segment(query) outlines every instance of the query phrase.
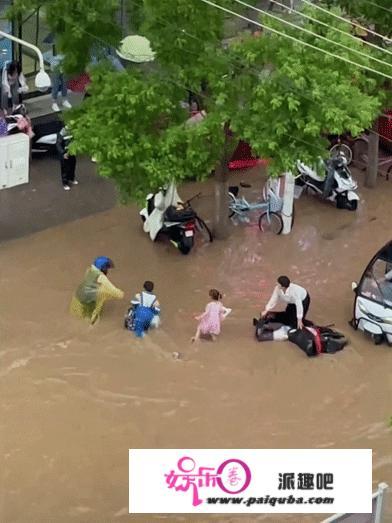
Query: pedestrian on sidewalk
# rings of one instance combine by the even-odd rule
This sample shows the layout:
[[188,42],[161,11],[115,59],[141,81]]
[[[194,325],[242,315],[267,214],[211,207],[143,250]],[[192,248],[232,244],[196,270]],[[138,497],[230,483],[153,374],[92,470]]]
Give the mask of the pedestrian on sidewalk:
[[26,82],[20,63],[16,61],[12,61],[5,64],[3,68],[1,86],[2,95],[1,104],[4,110],[11,112],[18,105],[22,103],[22,94],[26,93],[29,89]]
[[70,189],[70,185],[77,185],[78,183],[75,177],[76,163],[76,156],[70,154],[68,149],[72,139],[72,137],[67,127],[63,127],[60,131],[57,136],[56,147],[59,157],[61,170],[61,178],[64,190],[69,191]]
[[51,70],[52,92],[52,110],[55,112],[59,112],[60,110],[58,103],[58,97],[60,91],[62,99],[62,104],[63,108],[69,109],[73,107],[67,98],[68,92],[66,78],[62,69],[62,62],[65,56],[60,54],[61,55],[54,55],[51,60]]
[[137,337],[144,337],[144,334],[151,328],[158,328],[160,321],[159,317],[160,313],[160,305],[155,294],[153,293],[154,287],[154,283],[151,281],[145,281],[141,292],[135,295],[131,302],[131,307],[128,311],[126,319],[126,328],[133,331]]
[[224,307],[222,301],[222,294],[216,289],[211,289],[209,292],[209,296],[212,300],[207,305],[204,313],[195,317],[199,322],[195,335],[191,340],[193,342],[198,341],[201,336],[209,336],[214,342],[221,331],[221,323],[230,313],[232,309]]
[[[277,280],[277,284],[270,299],[261,315],[263,317],[273,318],[273,321],[292,327],[294,329],[302,329],[310,304],[310,296],[306,289],[296,284],[291,282],[287,276],[279,276]],[[285,303],[286,307],[285,311],[279,312],[273,312],[273,309],[280,303]]]
[[70,307],[70,312],[80,318],[88,319],[92,325],[98,320],[102,312],[104,304],[108,299],[122,299],[124,296],[124,292],[113,285],[110,281],[107,276],[109,269],[115,268],[112,260],[104,255],[96,258],[91,266],[87,270],[83,280],[72,299]]

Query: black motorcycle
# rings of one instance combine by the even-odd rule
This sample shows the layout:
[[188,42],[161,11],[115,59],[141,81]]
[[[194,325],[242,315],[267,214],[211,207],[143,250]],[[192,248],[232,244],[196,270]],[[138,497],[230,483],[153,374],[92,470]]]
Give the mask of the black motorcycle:
[[[159,231],[157,236],[163,234],[167,236],[171,242],[182,254],[187,255],[193,249],[195,238],[195,233],[200,233],[205,241],[212,242],[213,238],[212,234],[206,223],[199,217],[191,205],[191,201],[199,197],[201,193],[198,194],[186,201],[178,204],[176,208],[173,204],[164,211],[163,225]],[[154,203],[156,194],[150,194],[146,200],[146,207],[139,213],[143,222],[151,215],[155,208]]]

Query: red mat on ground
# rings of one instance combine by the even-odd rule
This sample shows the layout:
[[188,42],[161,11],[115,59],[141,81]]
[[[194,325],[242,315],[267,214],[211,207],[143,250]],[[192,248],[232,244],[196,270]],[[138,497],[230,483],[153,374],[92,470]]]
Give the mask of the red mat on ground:
[[254,167],[260,165],[264,165],[268,164],[268,161],[264,159],[258,158],[252,154],[252,151],[249,145],[245,142],[241,140],[238,145],[229,163],[229,169],[233,170],[249,168]]
[[392,109],[388,109],[383,111],[384,115],[379,118],[378,123],[378,130],[380,137],[381,144],[385,147],[390,151],[392,151]]

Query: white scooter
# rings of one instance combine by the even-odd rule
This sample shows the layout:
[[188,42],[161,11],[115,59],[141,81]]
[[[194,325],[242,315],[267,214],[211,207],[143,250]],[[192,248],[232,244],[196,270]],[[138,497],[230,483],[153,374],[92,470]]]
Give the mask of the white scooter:
[[[190,206],[191,199],[183,202],[178,194],[175,184],[171,183],[168,187],[155,194],[149,194],[146,198],[146,206],[141,210],[139,214],[144,223],[143,228],[146,233],[148,233],[152,241],[156,240],[159,233],[163,233],[168,236],[172,244],[184,255],[188,254],[192,249],[194,245],[194,237],[196,231],[200,232],[208,241],[212,242],[212,234],[205,223]],[[199,197],[198,193],[194,198]]]
[[357,208],[359,197],[356,191],[358,187],[357,182],[353,179],[350,171],[347,166],[347,161],[344,155],[329,159],[323,162],[324,175],[320,176],[315,169],[309,167],[300,161],[297,161],[297,165],[298,175],[296,179],[296,185],[304,189],[309,189],[318,194],[324,199],[328,200],[336,204],[336,208],[355,211]]

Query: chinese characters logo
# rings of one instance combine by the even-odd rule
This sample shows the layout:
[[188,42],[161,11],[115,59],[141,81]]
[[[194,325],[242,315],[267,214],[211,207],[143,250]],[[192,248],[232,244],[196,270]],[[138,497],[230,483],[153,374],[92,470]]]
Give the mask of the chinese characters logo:
[[[325,473],[323,474],[319,473],[315,474],[311,473],[299,473],[296,475],[295,473],[279,473],[279,490],[292,490],[296,489],[301,490],[333,490],[333,473]],[[297,482],[295,480],[297,475]]]
[[229,459],[221,463],[216,469],[212,467],[197,467],[195,462],[191,457],[185,456],[178,460],[177,465],[178,472],[171,470],[169,474],[165,474],[167,487],[182,492],[192,491],[192,505],[197,506],[204,502],[199,495],[199,488],[217,487],[227,494],[237,494],[242,492],[249,486],[251,479],[251,472],[248,465],[241,460],[237,459]]

